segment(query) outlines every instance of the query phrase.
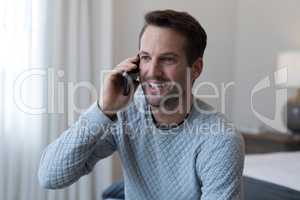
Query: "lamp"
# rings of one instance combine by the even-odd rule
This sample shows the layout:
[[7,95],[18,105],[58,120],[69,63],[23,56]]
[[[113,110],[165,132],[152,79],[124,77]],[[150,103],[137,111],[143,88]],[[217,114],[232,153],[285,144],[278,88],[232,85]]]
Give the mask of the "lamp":
[[279,79],[284,80],[285,78],[284,85],[288,88],[293,88],[297,89],[297,93],[296,96],[289,97],[287,101],[286,108],[286,123],[287,127],[292,133],[296,133],[300,134],[300,51],[296,51],[292,52],[288,52],[280,53],[278,57],[278,68],[282,69],[282,68],[286,69],[286,73],[282,73],[280,74],[286,77],[279,77]]

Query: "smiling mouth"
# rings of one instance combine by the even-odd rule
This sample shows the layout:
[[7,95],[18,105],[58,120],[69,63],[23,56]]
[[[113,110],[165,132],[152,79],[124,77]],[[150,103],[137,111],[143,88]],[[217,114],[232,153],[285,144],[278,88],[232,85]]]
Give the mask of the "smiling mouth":
[[174,84],[171,82],[168,81],[164,82],[146,82],[146,88],[148,88],[150,94],[155,95],[159,95],[159,96],[163,94],[172,89]]
[[155,83],[151,82],[147,84],[150,88],[155,89],[161,89],[170,85],[170,84],[166,82],[164,83]]

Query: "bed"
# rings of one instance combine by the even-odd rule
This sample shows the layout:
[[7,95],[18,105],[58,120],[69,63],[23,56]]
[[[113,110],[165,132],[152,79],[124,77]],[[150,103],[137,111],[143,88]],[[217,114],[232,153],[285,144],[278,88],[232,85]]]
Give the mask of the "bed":
[[295,152],[284,152],[261,154],[257,154],[247,155],[245,159],[244,177],[244,184],[245,200],[300,200],[300,150]]

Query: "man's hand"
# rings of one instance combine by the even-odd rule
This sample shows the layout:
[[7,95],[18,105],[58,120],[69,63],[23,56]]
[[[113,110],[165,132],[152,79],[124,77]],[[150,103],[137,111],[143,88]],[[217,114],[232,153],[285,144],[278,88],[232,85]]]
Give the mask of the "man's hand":
[[137,87],[138,83],[130,81],[129,82],[130,90],[130,94],[126,96],[123,95],[124,88],[122,78],[123,80],[122,73],[124,72],[128,72],[138,67],[134,62],[138,61],[138,57],[132,57],[123,61],[115,68],[111,71],[105,79],[104,84],[102,88],[101,94],[99,98],[99,106],[104,113],[110,117],[114,117],[117,112],[123,108],[125,108],[130,102]]

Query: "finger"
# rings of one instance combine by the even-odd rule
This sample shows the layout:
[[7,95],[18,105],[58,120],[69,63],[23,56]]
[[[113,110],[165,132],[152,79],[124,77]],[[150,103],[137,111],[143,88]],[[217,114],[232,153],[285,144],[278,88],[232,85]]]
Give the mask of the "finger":
[[132,57],[126,59],[125,61],[132,62],[134,62],[138,60],[139,56],[138,53],[136,56]]
[[135,63],[120,63],[122,64],[118,64],[117,67],[118,68],[129,68],[137,66]]
[[135,64],[131,64],[133,63],[130,64],[118,65],[115,69],[119,71],[120,72],[129,72],[137,68],[138,66]]
[[126,59],[119,64],[119,65],[124,64],[134,63],[138,61],[139,57],[137,56],[133,57],[131,57]]

